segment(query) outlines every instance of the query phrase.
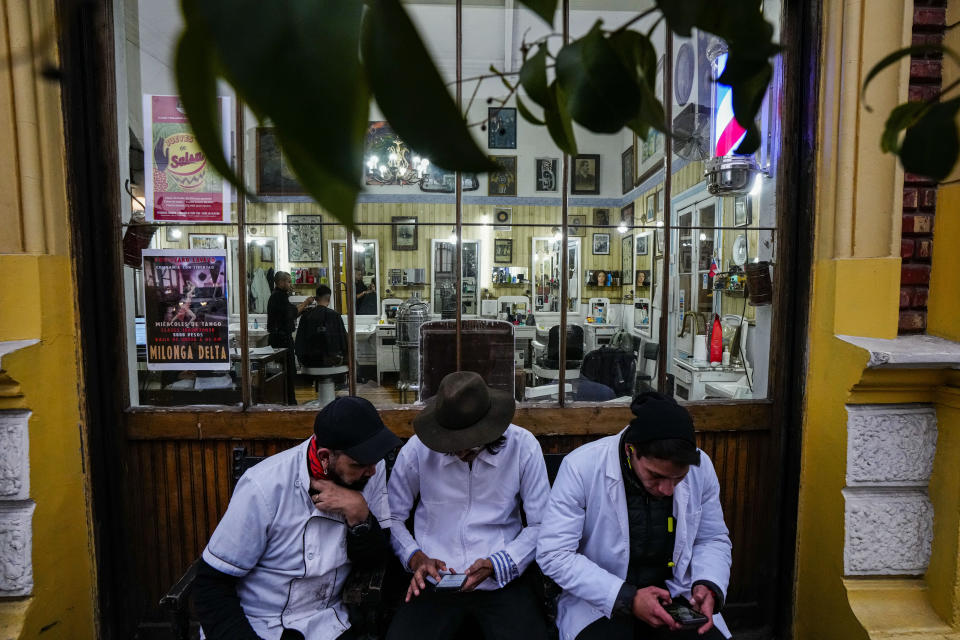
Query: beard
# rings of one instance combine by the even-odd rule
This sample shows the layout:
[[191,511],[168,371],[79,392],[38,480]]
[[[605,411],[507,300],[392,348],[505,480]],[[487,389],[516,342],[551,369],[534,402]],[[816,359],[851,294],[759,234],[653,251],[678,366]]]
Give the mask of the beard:
[[330,480],[339,486],[355,491],[361,492],[367,484],[370,478],[366,477],[362,477],[358,480],[352,483],[348,483],[343,480],[343,478],[331,467],[328,474]]

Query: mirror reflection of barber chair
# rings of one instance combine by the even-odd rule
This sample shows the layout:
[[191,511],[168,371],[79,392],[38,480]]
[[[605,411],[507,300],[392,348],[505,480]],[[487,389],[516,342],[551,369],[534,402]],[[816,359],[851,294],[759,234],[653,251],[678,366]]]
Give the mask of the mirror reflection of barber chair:
[[326,405],[335,399],[336,384],[344,378],[344,376],[349,370],[347,365],[341,365],[325,367],[308,367],[300,365],[300,374],[312,377],[317,396],[315,400],[311,400],[308,405],[320,408]]
[[[474,372],[480,375],[489,386],[513,394],[515,381],[514,354],[514,327],[511,323],[503,321],[463,319],[461,323],[461,370]],[[436,394],[441,380],[448,374],[456,371],[456,320],[451,320],[428,321],[420,325],[421,354],[420,381],[420,401],[424,402]]]
[[323,407],[335,398],[337,383],[342,383],[349,368],[346,362],[347,358],[346,332],[341,316],[332,310],[321,307],[308,309],[301,317],[296,331],[295,348],[300,374],[312,378],[317,395],[316,399],[306,403],[312,406]]
[[[541,341],[543,337],[538,330],[537,340],[532,341],[534,386],[525,390],[525,399],[535,399],[547,397],[559,399],[559,383],[550,381],[559,381],[561,367],[563,368],[565,381],[577,380],[580,376],[580,368],[584,355],[584,334],[583,327],[579,325],[567,325],[565,360],[560,358],[560,325],[555,325],[548,330],[545,342]],[[565,382],[564,393],[572,391],[572,385]]]

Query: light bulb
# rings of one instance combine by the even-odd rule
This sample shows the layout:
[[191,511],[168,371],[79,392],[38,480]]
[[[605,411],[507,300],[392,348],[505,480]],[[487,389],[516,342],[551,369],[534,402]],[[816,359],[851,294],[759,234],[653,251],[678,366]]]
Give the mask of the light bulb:
[[699,238],[702,242],[707,240],[707,238],[706,234],[701,232]]
[[757,196],[761,193],[762,187],[762,182],[763,174],[757,174],[755,178],[754,184],[749,193],[750,196]]
[[182,231],[179,229],[173,229],[171,232],[171,236],[175,239],[179,240],[182,236]]
[[626,233],[627,231],[627,226],[623,223],[622,222],[617,226],[617,231],[622,234]]
[[366,249],[365,245],[361,243],[354,243],[353,247],[354,251],[355,252],[360,253],[364,253]]

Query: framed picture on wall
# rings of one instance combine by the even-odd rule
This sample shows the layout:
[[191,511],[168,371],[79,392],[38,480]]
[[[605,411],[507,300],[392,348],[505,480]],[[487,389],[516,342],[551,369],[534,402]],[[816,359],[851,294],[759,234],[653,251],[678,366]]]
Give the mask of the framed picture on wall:
[[222,234],[189,234],[189,249],[226,249],[226,237]]
[[620,223],[631,228],[634,224],[634,205],[635,204],[631,203],[621,208],[620,215]]
[[266,263],[274,263],[274,244],[266,244],[261,246],[260,257],[261,262]]
[[256,187],[258,195],[270,195],[301,196],[308,195],[297,179],[281,152],[279,142],[272,127],[257,127],[256,132]]
[[599,170],[600,156],[596,154],[583,154],[575,156],[573,161],[574,173],[571,183],[571,194],[592,195],[596,195],[600,193],[600,177]]
[[585,235],[586,215],[569,215],[568,232],[569,236],[583,237]]
[[288,261],[293,262],[323,262],[323,238],[322,215],[287,215],[287,224]]
[[517,112],[516,108],[500,107],[488,107],[488,149],[517,149]]
[[625,194],[633,188],[634,184],[634,148],[632,144],[622,153],[621,158],[622,184],[622,193]]
[[513,239],[506,239],[498,238],[494,240],[494,263],[506,263],[508,264],[512,262],[512,253]]
[[664,238],[665,234],[663,229],[658,229],[655,231],[656,235],[656,256],[662,256],[664,251]]
[[649,233],[645,234],[639,235],[636,238],[636,243],[635,247],[637,256],[644,256],[649,254],[649,246],[650,234]]
[[610,233],[594,233],[592,245],[594,255],[610,255]]
[[538,192],[554,192],[558,191],[559,177],[559,158],[535,158],[536,181],[535,190]]
[[734,221],[733,226],[738,227],[749,226],[752,222],[752,198],[749,196],[740,196],[735,198],[734,203]]
[[508,207],[502,207],[496,209],[494,213],[494,225],[493,227],[494,231],[511,231],[512,212],[512,208]]
[[636,276],[636,287],[647,287],[651,285],[650,278],[651,270],[636,270],[635,274]]
[[492,171],[488,173],[488,196],[517,196],[517,156],[490,156],[490,159],[500,167],[500,171]]
[[646,196],[646,207],[645,222],[652,222],[656,219],[657,203],[657,193]]
[[628,285],[633,283],[633,268],[634,264],[633,245],[633,237],[628,235],[621,238],[622,248],[621,256],[622,264],[622,284]]
[[610,225],[609,209],[595,209],[593,213],[593,225],[600,227],[605,227]]
[[392,226],[392,249],[396,251],[414,251],[418,249],[418,235],[417,218],[408,216],[394,216],[391,218]]

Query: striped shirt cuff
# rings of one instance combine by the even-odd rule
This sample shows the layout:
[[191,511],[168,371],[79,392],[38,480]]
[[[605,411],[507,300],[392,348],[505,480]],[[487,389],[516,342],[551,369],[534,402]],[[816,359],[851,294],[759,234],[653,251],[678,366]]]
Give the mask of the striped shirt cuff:
[[494,577],[499,587],[502,588],[511,581],[520,576],[518,570],[512,559],[507,552],[503,550],[488,557],[493,566],[494,572]]

